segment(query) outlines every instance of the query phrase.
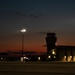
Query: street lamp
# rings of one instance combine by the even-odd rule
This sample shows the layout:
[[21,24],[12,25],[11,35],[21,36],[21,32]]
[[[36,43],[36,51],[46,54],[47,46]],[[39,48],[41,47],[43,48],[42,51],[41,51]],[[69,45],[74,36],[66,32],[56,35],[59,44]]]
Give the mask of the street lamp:
[[23,58],[23,54],[24,46],[24,34],[26,31],[26,29],[22,29],[21,31],[22,35],[22,56]]

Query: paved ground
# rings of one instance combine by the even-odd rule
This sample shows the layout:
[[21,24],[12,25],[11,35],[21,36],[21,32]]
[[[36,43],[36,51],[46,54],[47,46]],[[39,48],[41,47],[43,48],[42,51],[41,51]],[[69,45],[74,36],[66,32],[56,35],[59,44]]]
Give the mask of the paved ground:
[[0,65],[0,75],[75,75],[75,62],[2,62],[1,60]]

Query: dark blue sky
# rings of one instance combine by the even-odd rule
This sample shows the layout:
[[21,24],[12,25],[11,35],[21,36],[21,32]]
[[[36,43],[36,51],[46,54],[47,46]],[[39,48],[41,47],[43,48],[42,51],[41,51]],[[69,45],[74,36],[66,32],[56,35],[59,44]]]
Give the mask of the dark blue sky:
[[[0,44],[2,48],[0,49],[11,49],[11,48],[14,49],[21,49],[21,36],[20,31],[22,28],[26,28],[27,29],[27,33],[25,35],[25,40],[26,38],[25,45],[25,49],[31,50],[29,49],[31,49],[36,51],[37,49],[36,48],[40,49],[37,51],[40,51],[45,50],[43,51],[47,50],[41,46],[44,44],[45,44],[45,36],[47,36],[39,33],[40,32],[47,32],[47,31],[51,32],[55,32],[58,38],[58,45],[62,44],[63,45],[75,45],[75,39],[74,41],[75,37],[75,0],[0,0],[0,35],[1,33],[0,38],[1,43]],[[9,44],[10,44],[10,48],[9,48]]]

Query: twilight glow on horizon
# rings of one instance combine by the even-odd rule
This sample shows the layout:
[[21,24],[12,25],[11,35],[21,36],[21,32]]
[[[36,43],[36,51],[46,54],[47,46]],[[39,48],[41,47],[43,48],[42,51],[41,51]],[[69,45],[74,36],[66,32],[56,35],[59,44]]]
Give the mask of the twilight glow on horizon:
[[22,46],[22,35],[20,31],[21,31],[21,29],[25,28],[27,30],[24,34],[24,50],[29,51],[46,52],[47,49],[43,45],[47,44],[46,43],[46,39],[45,41],[46,34],[42,34],[41,32],[54,32],[56,33],[57,41],[57,45],[71,45],[75,46],[75,0],[0,0],[0,51],[15,50],[21,50]]

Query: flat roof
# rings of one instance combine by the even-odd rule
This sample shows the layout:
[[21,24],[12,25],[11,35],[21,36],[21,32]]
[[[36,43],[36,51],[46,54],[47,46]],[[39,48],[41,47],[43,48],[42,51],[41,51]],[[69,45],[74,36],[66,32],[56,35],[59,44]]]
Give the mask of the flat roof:
[[61,49],[62,50],[75,50],[75,46],[68,46],[60,45],[56,47],[58,51],[59,50]]

